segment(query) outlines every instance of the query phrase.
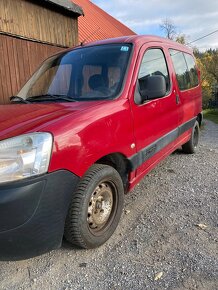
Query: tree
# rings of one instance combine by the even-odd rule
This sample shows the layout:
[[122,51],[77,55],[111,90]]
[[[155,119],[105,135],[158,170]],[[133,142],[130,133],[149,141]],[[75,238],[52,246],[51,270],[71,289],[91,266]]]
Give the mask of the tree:
[[200,57],[196,57],[197,65],[200,71],[201,79],[202,94],[203,100],[203,108],[208,108],[209,102],[211,98],[212,94],[212,84],[214,83],[214,79],[213,78],[208,72],[205,66],[205,59],[202,58],[204,57],[198,58]]
[[184,45],[187,43],[187,36],[184,34],[180,34],[176,36],[176,42],[180,43]]
[[209,101],[212,97],[212,90],[213,86],[218,84],[218,49],[214,50],[209,50],[203,53],[201,52],[196,52],[195,56],[197,60],[198,66],[201,72],[201,81],[203,97],[203,107],[206,108],[208,107]]
[[177,33],[177,28],[174,24],[172,20],[168,18],[164,19],[163,19],[161,24],[159,25],[161,30],[164,32],[165,37],[171,40],[177,41],[179,43],[183,44],[187,44],[188,41],[186,40],[188,39],[187,35],[179,33]]
[[160,23],[160,28],[164,33],[165,37],[171,40],[173,40],[175,38],[176,34],[176,27],[172,21],[171,19],[167,18],[165,19],[163,19],[161,25]]
[[214,50],[208,50],[205,56],[205,63],[204,63],[206,68],[208,72],[208,73],[212,75],[216,82],[217,84],[218,82],[218,49]]

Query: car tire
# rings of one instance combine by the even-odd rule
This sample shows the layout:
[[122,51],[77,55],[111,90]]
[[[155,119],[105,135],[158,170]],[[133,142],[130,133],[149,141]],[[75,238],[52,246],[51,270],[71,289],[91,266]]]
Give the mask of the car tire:
[[192,132],[191,137],[189,141],[183,145],[182,146],[183,152],[187,154],[191,154],[195,153],[198,146],[200,134],[200,130],[198,121],[196,121],[192,130]]
[[119,222],[123,210],[124,194],[124,188],[122,180],[118,172],[111,166],[99,164],[96,164],[91,167],[80,181],[76,191],[73,195],[71,203],[66,220],[65,227],[65,233],[64,233],[66,240],[73,244],[86,249],[98,247],[106,242],[111,236],[115,230]]

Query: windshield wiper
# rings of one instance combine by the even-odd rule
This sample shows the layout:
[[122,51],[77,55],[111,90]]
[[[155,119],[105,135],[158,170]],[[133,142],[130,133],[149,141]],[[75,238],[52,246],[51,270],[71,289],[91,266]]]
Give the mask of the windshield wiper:
[[58,100],[62,101],[71,102],[75,102],[76,100],[66,95],[47,94],[43,94],[45,95],[39,95],[28,97],[26,100],[30,102],[35,101],[39,102],[48,101],[60,101]]
[[24,104],[30,103],[30,102],[26,100],[21,97],[17,96],[11,96],[10,98],[10,102],[13,103],[26,103]]

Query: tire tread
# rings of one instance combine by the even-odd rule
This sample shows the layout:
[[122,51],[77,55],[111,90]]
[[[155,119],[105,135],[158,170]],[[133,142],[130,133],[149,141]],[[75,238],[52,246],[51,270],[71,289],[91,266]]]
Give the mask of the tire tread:
[[65,229],[64,233],[65,237],[68,241],[74,245],[87,249],[91,246],[87,244],[84,238],[81,233],[80,228],[81,221],[80,216],[81,204],[85,203],[84,202],[85,196],[90,184],[99,174],[100,173],[107,168],[108,170],[112,168],[112,169],[120,180],[121,184],[122,182],[121,178],[119,174],[115,169],[110,166],[101,164],[94,164],[87,172],[80,182],[75,193],[73,195],[70,207],[69,208],[68,214],[65,225]]

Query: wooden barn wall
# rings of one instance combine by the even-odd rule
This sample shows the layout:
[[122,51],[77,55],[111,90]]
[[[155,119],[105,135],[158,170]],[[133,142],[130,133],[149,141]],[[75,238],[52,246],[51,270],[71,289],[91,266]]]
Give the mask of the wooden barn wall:
[[22,0],[0,0],[0,31],[6,33],[40,41],[43,42],[69,47],[76,45],[78,42],[78,22],[77,18],[73,18],[56,12],[37,5],[28,1]]
[[39,43],[16,38],[0,34],[0,104],[4,104],[9,102],[9,97],[12,95],[16,95],[19,90],[23,86],[30,76],[37,68],[44,59],[53,54],[59,51],[63,50],[63,48],[52,46],[53,45],[41,44]]

